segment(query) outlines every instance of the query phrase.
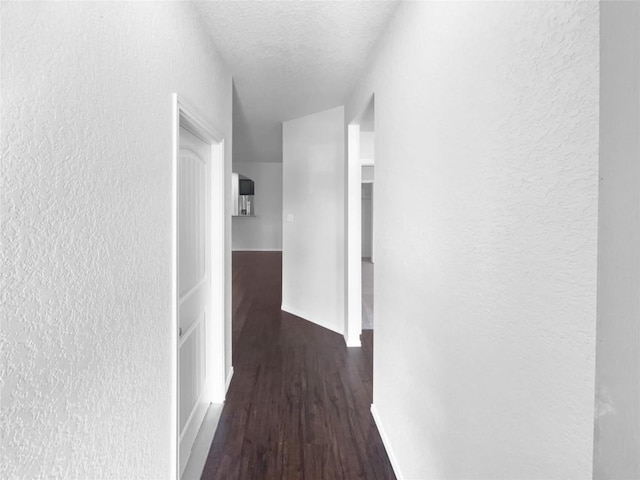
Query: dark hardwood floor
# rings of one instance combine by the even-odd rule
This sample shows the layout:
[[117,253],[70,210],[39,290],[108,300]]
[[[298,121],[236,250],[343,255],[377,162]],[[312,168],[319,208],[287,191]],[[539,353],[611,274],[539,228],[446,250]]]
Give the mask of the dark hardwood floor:
[[234,375],[202,476],[203,479],[395,479],[393,471],[370,413],[372,397],[372,332],[367,332],[363,338],[363,347],[347,349],[342,336],[281,311],[281,254],[274,252],[233,252],[233,353]]

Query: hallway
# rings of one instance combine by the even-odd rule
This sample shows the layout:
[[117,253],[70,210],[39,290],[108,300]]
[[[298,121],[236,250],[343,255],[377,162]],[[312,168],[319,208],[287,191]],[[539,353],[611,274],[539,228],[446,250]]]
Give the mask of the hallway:
[[372,332],[365,332],[362,348],[346,349],[343,337],[335,333],[281,311],[281,254],[277,252],[233,252],[233,360],[235,372],[202,478],[207,479],[270,479],[274,478],[307,479],[347,478],[394,479],[394,474],[369,410],[372,399]]
[[[2,334],[0,479],[179,480],[194,432],[202,432],[187,480],[195,478],[394,478],[422,479],[640,479],[640,27],[640,1],[443,2],[439,1],[233,1],[79,2],[0,2],[2,89],[0,276]],[[360,348],[345,348],[358,343],[361,298],[353,294],[360,259],[348,254],[358,239],[357,188],[363,180],[376,182],[371,206],[375,271],[375,326]],[[180,125],[223,148],[203,150],[202,165],[180,176]],[[180,300],[185,288],[182,226],[199,226],[192,281],[200,287],[193,303]],[[192,217],[180,209],[179,198],[204,164],[204,208]],[[234,217],[233,172],[255,181],[250,217]],[[221,403],[199,428],[186,407]],[[180,352],[193,333],[192,356]],[[211,241],[222,247],[205,255]],[[363,178],[363,166],[376,170]]]

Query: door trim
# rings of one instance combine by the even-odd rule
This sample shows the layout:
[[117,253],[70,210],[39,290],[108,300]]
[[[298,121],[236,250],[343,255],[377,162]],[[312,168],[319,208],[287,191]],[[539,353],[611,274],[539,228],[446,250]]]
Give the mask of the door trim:
[[[347,124],[347,159],[346,164],[345,221],[346,246],[345,259],[345,317],[344,336],[347,347],[361,347],[362,319],[362,238],[361,234],[362,224],[362,165],[375,165],[375,162],[362,162],[360,156],[360,147],[361,125],[368,110],[374,106],[374,93],[357,116]],[[373,229],[373,217],[372,220],[372,262],[375,241]],[[374,208],[374,202],[372,193],[372,212]],[[376,119],[374,110],[374,133]]]
[[178,174],[180,127],[182,126],[211,146],[210,167],[210,190],[211,194],[210,225],[211,299],[210,331],[209,344],[213,347],[207,353],[207,367],[212,373],[212,389],[208,394],[211,403],[223,404],[226,392],[225,363],[225,195],[225,165],[224,156],[225,144],[224,137],[220,134],[199,114],[197,110],[175,92],[172,96],[172,141],[171,228],[171,333],[171,415],[170,460],[171,478],[180,479],[179,448],[179,387],[178,383],[179,361],[178,314],[179,310],[178,273]]
[[361,347],[360,337],[362,330],[361,246],[361,175],[360,152],[360,123],[349,123],[347,129],[347,230],[346,234],[347,238],[346,266],[347,278],[346,284],[347,288],[347,310],[345,330],[345,340],[347,347]]

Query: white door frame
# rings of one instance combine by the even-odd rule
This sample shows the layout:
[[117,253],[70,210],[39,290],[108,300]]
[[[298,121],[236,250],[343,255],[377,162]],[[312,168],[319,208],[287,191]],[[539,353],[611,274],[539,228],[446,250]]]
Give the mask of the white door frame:
[[361,347],[360,337],[362,330],[362,323],[361,246],[361,173],[360,150],[360,123],[349,123],[347,133],[347,223],[347,269],[347,310],[345,332],[345,340],[348,347]]
[[[373,129],[375,133],[375,111],[371,110],[374,106],[374,97],[373,94],[361,112],[347,126],[347,142],[346,207],[346,266],[346,296],[345,339],[347,347],[361,347],[362,319],[362,170],[363,165],[374,165],[376,161],[368,161],[364,164],[361,158],[361,123],[371,123],[370,115],[373,115]],[[374,238],[372,217],[372,263]],[[374,196],[372,190],[372,213],[374,206]]]
[[207,344],[213,347],[207,350],[207,367],[212,374],[212,389],[209,395],[211,403],[224,403],[226,389],[225,366],[225,254],[225,210],[224,137],[208,124],[198,112],[177,94],[173,94],[172,99],[173,106],[172,125],[173,146],[172,159],[172,245],[171,250],[172,278],[171,361],[171,433],[170,444],[172,477],[179,480],[179,394],[178,375],[179,369],[178,296],[178,173],[180,126],[184,127],[201,138],[211,146],[210,168],[211,202],[210,216],[211,268],[211,297],[212,313],[210,317],[211,325]]

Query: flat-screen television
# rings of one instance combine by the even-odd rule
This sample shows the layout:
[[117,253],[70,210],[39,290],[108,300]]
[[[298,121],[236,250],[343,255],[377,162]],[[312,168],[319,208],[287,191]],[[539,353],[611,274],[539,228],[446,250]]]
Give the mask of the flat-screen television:
[[248,179],[241,179],[243,178],[239,179],[239,195],[254,195],[254,183],[252,180]]

